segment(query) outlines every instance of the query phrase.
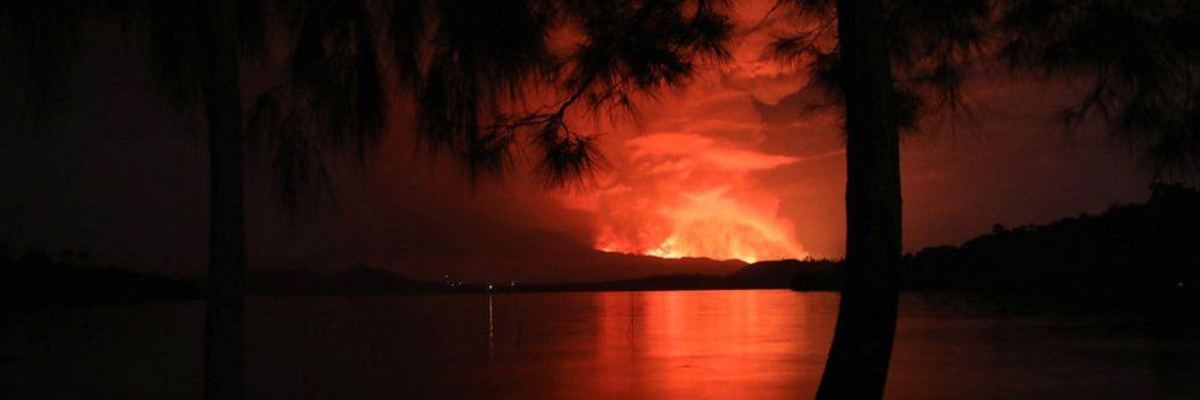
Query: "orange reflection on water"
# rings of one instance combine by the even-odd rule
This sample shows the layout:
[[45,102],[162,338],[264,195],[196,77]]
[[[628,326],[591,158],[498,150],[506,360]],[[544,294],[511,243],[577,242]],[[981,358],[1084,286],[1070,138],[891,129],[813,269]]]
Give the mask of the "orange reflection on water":
[[596,346],[592,362],[593,373],[573,376],[592,381],[579,383],[596,390],[598,397],[674,399],[756,399],[793,398],[796,394],[814,391],[824,353],[827,349],[829,322],[822,314],[818,322],[809,317],[805,298],[795,293],[760,291],[674,292],[614,292],[594,294],[596,310]]
[[[247,399],[272,400],[320,398],[434,400],[812,399],[828,348],[837,309],[837,294],[778,291],[704,291],[700,292],[557,293],[409,296],[260,297],[251,299],[247,343]],[[1200,344],[1128,329],[1147,321],[1120,317],[1014,312],[1010,297],[994,299],[955,294],[903,295],[896,344],[885,398],[893,400],[933,400],[979,398],[1036,399],[1090,398],[1095,399],[1194,399],[1200,388]],[[201,400],[204,304],[190,302],[41,311],[12,316],[0,330],[0,345],[13,380],[0,379],[0,391],[14,398],[92,398],[98,392],[110,398]]]

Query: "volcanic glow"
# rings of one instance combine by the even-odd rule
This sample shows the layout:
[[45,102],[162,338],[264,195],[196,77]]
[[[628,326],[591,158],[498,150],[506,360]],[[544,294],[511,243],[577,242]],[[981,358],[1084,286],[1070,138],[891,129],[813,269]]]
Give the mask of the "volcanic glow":
[[776,2],[765,0],[748,2],[737,16],[745,26],[761,26],[744,33],[733,50],[733,60],[718,69],[706,70],[684,90],[641,105],[646,115],[653,116],[649,124],[630,130],[621,129],[604,153],[613,161],[614,169],[602,179],[600,190],[569,199],[565,205],[584,210],[595,217],[594,248],[604,251],[647,255],[667,258],[704,257],[715,259],[738,259],[748,262],[774,259],[803,258],[809,255],[797,240],[794,222],[780,214],[782,189],[762,184],[764,176],[809,157],[766,153],[763,149],[780,147],[764,145],[768,139],[760,105],[777,103],[783,97],[799,89],[804,83],[803,75],[761,56],[780,30],[792,28],[777,21],[762,24]]
[[698,135],[665,133],[637,137],[625,143],[631,151],[631,166],[620,172],[613,183],[600,193],[593,204],[598,218],[595,247],[603,251],[642,254],[667,258],[702,257],[717,259],[738,259],[749,262],[771,259],[801,258],[807,255],[795,237],[795,228],[791,221],[778,215],[779,200],[757,185],[751,177],[751,172],[768,170],[797,160],[790,157],[764,154]]

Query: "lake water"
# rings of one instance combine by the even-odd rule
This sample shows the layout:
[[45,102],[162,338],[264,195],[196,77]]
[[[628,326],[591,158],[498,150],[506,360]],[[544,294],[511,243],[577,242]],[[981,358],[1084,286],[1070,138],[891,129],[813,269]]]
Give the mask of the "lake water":
[[[605,292],[477,295],[256,298],[251,302],[248,338],[248,395],[252,399],[807,399],[815,393],[836,318],[837,294],[746,290],[734,291]],[[903,299],[887,399],[1200,399],[1200,342],[1157,338],[1135,318],[1012,311],[992,300],[955,295],[905,295]],[[202,302],[61,309],[4,315],[0,325],[0,399],[201,399],[203,306]]]

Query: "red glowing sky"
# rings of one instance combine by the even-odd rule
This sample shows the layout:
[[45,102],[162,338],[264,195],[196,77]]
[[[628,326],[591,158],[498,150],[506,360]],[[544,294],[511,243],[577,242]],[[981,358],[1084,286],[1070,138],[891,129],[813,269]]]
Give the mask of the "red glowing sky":
[[[748,260],[840,256],[843,237],[841,195],[845,177],[840,123],[835,112],[800,114],[805,73],[763,56],[766,44],[776,35],[787,32],[788,22],[768,15],[772,1],[744,3],[738,14],[740,30],[730,63],[704,71],[689,87],[643,106],[644,124],[615,127],[605,152],[618,160],[617,168],[602,177],[600,190],[568,197],[564,204],[596,216],[595,243],[598,249],[671,257],[698,256]],[[1054,112],[1077,96],[1067,85],[974,78],[967,93],[979,111],[978,125],[960,124],[954,134],[934,118],[925,132],[906,138],[904,156],[907,250],[953,242],[983,232],[994,222],[1025,223],[1041,218],[1071,213],[1081,207],[1092,210],[1144,189],[1130,160],[1098,143],[1095,128],[1069,137],[1053,119]]]
[[[248,187],[250,208],[248,230],[252,264],[265,267],[339,268],[360,260],[422,277],[452,272],[476,279],[588,280],[612,263],[595,249],[670,257],[762,259],[841,256],[844,237],[844,154],[837,115],[796,113],[805,76],[760,56],[763,45],[779,27],[769,23],[755,31],[742,31],[731,64],[703,69],[689,86],[641,103],[638,118],[575,117],[588,131],[597,133],[610,164],[589,190],[548,191],[526,178],[527,161],[505,180],[472,188],[446,160],[414,151],[410,115],[398,111],[392,122],[396,128],[364,169],[349,160],[333,160],[336,202],[317,204],[293,221],[280,212],[262,170],[252,171]],[[206,221],[204,140],[158,101],[144,69],[128,65],[146,57],[143,51],[114,52],[115,33],[90,36],[83,56],[112,61],[81,63],[71,69],[66,86],[72,88],[58,133],[48,138],[6,137],[0,149],[0,179],[6,194],[0,201],[0,241],[16,248],[82,248],[104,262],[177,274],[194,274],[203,269]],[[1094,125],[1066,135],[1053,116],[1077,94],[1067,85],[978,78],[970,80],[968,94],[978,107],[978,125],[956,133],[936,129],[905,138],[902,150],[906,250],[961,242],[999,223],[1014,225],[1041,222],[1146,198],[1148,178],[1122,149],[1105,140]],[[740,26],[757,24],[771,2],[755,2],[738,12]],[[20,100],[3,96],[0,106],[11,111]],[[10,74],[0,74],[0,88],[16,86]]]

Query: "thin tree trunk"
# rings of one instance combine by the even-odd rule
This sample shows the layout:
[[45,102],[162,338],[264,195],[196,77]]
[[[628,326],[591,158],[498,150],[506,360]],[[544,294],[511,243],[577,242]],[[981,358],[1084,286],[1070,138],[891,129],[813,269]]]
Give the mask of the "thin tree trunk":
[[846,200],[847,222],[846,265],[839,313],[832,345],[817,395],[818,400],[847,399],[862,400],[882,398],[892,350],[896,325],[901,247],[901,206],[898,122],[883,4],[881,0],[838,0],[840,75],[846,109],[847,149],[847,181]]
[[210,166],[210,223],[208,289],[205,331],[205,398],[211,400],[238,400],[244,398],[244,361],[246,254],[244,235],[243,164],[242,117],[238,63],[238,31],[236,23],[236,3],[232,0],[217,0],[210,4],[207,19],[208,70],[204,85],[209,136]]

